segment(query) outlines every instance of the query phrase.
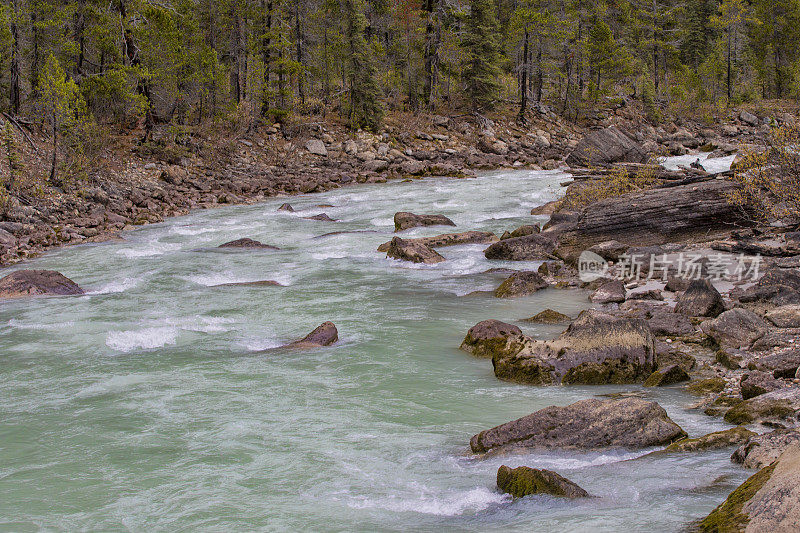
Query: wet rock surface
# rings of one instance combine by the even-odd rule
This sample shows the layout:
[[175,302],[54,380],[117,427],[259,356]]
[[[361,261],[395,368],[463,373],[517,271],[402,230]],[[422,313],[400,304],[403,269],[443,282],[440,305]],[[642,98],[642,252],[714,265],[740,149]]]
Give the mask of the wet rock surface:
[[59,296],[84,294],[83,290],[74,282],[60,273],[52,270],[18,270],[7,275],[0,280],[0,299],[12,299],[33,296],[43,296],[48,295]]
[[425,214],[419,215],[407,212],[397,212],[394,217],[395,231],[398,232],[417,227],[422,227],[443,225],[448,226],[455,226],[456,224],[446,216],[442,215]]
[[570,498],[577,498],[590,497],[589,493],[571,481],[556,473],[548,470],[531,468],[524,466],[518,467],[513,469],[504,465],[497,470],[497,486],[502,492],[510,494],[515,498],[519,498],[535,494],[545,494]]

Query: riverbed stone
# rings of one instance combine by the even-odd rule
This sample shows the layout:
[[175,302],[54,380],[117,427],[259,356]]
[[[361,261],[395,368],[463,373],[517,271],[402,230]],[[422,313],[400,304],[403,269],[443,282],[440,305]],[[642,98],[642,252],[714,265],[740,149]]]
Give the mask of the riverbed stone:
[[590,296],[590,300],[594,303],[600,304],[621,303],[626,300],[626,288],[621,280],[614,279],[605,282]]
[[789,379],[794,377],[800,369],[800,349],[794,349],[783,351],[765,356],[758,359],[755,365],[757,369],[767,372],[771,372],[775,378],[780,378]]
[[[473,231],[445,234],[429,237],[403,239],[408,242],[417,242],[432,248],[462,245],[469,244],[490,244],[499,240],[495,234],[490,232]],[[379,245],[378,252],[387,252],[391,244],[391,241]]]
[[753,435],[732,454],[731,459],[734,463],[742,464],[745,468],[762,468],[772,463],[791,445],[800,445],[800,430],[782,428],[760,435]]
[[81,295],[85,292],[74,282],[59,272],[50,270],[17,270],[0,279],[0,299],[12,299],[30,296],[55,295]]
[[433,264],[439,263],[447,260],[433,249],[421,243],[394,237],[391,242],[387,253],[387,257],[416,263]]
[[775,308],[766,313],[766,319],[777,327],[782,328],[800,328],[800,305],[788,305]]
[[265,244],[255,240],[248,238],[242,238],[236,240],[227,242],[219,246],[219,248],[228,248],[251,249],[258,249],[279,250],[279,248],[274,246]]
[[722,313],[715,319],[707,321],[702,324],[702,330],[711,337],[721,346],[728,346],[736,348],[743,347],[749,347],[769,330],[768,325],[757,315],[751,311],[741,308],[736,308]]
[[715,317],[721,314],[725,309],[724,302],[720,294],[714,286],[705,278],[700,280],[693,280],[688,287],[676,300],[675,312],[689,316],[700,317]]
[[659,369],[652,373],[644,382],[644,386],[649,387],[654,387],[667,386],[690,380],[690,376],[680,365],[674,364],[669,366]]
[[617,447],[636,449],[669,444],[686,436],[685,432],[671,420],[664,409],[654,402],[632,397],[617,399],[589,399],[580,401],[564,407],[551,406],[521,418],[482,432],[473,436],[470,443],[473,453],[485,453],[491,451],[511,451],[515,449],[583,449],[587,450]]
[[287,203],[283,203],[278,209],[278,211],[292,212],[296,211],[295,210],[291,204]]
[[533,271],[523,271],[514,273],[501,284],[495,291],[494,295],[498,298],[510,298],[530,295],[538,291],[548,287],[548,284],[541,275]]
[[654,335],[659,336],[678,337],[690,334],[694,332],[694,327],[690,319],[684,315],[673,312],[667,309],[655,309],[650,314],[648,320],[648,324]]
[[800,413],[800,388],[785,388],[754,397],[739,403],[726,412],[724,418],[727,422],[738,425],[742,424],[761,423],[772,424],[776,427],[788,427],[798,425]]
[[532,234],[519,237],[514,237],[500,241],[491,245],[485,250],[484,254],[487,259],[494,260],[527,261],[543,260],[551,258],[556,245],[555,240],[550,236],[542,234]]
[[546,309],[530,318],[524,319],[525,322],[529,322],[543,324],[556,324],[568,322],[572,319],[566,315],[551,309]]
[[740,387],[742,396],[744,400],[748,400],[757,396],[783,388],[783,383],[774,378],[772,374],[753,370],[743,375],[740,381]]
[[525,466],[513,468],[503,465],[497,471],[497,486],[502,492],[510,494],[516,499],[535,494],[545,494],[570,498],[576,498],[589,497],[589,493],[573,482],[550,470],[536,469]]
[[482,357],[491,358],[496,354],[505,350],[509,337],[514,336],[521,336],[522,332],[519,327],[496,320],[485,320],[472,327],[468,332],[460,347],[463,350],[477,357]]
[[538,341],[524,336],[515,340],[513,346],[517,351],[508,349],[492,357],[495,375],[503,380],[534,385],[543,385],[555,383],[570,384],[620,384],[642,382],[655,370],[655,343],[653,335],[643,320],[619,317],[593,310],[588,310],[581,313],[559,337],[551,341]]
[[787,448],[774,463],[760,470],[729,495],[725,501],[697,525],[696,530],[707,532],[743,531],[747,533],[796,531],[800,522],[800,446],[792,445]]
[[741,426],[737,426],[726,430],[715,432],[696,438],[689,438],[675,442],[667,447],[665,451],[678,452],[689,452],[724,448],[744,443],[757,434]]
[[424,214],[420,215],[407,212],[397,212],[394,217],[395,231],[398,232],[417,227],[438,226],[436,225],[457,226],[454,222],[444,215],[432,214]]
[[338,331],[333,322],[326,321],[302,339],[292,343],[287,347],[302,348],[326,347],[335,343],[339,340],[338,335]]

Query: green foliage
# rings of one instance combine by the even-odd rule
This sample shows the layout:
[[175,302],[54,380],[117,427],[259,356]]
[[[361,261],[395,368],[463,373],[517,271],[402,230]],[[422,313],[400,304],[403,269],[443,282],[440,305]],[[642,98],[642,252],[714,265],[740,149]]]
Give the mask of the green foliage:
[[350,92],[349,121],[353,128],[362,128],[374,131],[380,126],[384,114],[381,102],[380,88],[377,83],[375,66],[372,51],[368,45],[364,36],[367,21],[364,12],[363,0],[344,0],[345,33],[348,45],[350,56],[348,78],[349,76]]
[[500,85],[499,81],[500,73],[500,49],[497,41],[499,33],[494,4],[491,0],[470,0],[470,11],[467,21],[466,31],[463,41],[463,46],[467,56],[464,77],[466,83],[467,95],[474,109],[479,110],[490,110],[496,105],[499,94]]

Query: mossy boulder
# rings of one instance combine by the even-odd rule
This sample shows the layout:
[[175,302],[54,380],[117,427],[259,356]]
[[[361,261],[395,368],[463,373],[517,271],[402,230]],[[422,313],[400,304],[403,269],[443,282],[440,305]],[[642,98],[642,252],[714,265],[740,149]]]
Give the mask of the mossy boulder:
[[690,378],[687,372],[680,366],[676,364],[658,370],[652,373],[644,382],[644,386],[649,387],[666,386],[671,385],[685,381],[689,381]]
[[729,495],[726,501],[696,525],[696,530],[706,532],[746,531],[751,532],[782,532],[797,531],[800,523],[800,445],[791,445],[771,464],[752,476]]
[[716,449],[732,446],[746,442],[750,438],[757,434],[743,427],[739,426],[722,431],[712,433],[696,438],[689,438],[673,443],[666,448],[667,451],[676,452],[689,452]]
[[513,351],[513,347],[507,346],[510,337],[517,336],[522,336],[522,332],[517,326],[496,320],[487,320],[479,323],[472,327],[468,332],[459,348],[477,357],[492,358],[495,354],[504,353],[509,349]]
[[576,484],[556,473],[548,470],[530,468],[525,466],[521,466],[513,469],[504,465],[497,470],[497,485],[500,490],[517,498],[535,494],[546,494],[563,497],[573,498],[590,497],[589,493]]
[[[657,352],[656,359],[657,368],[660,369],[675,365],[679,366],[687,373],[692,370],[697,366],[697,361],[694,357],[676,348],[672,348],[668,343],[657,343],[656,348]],[[660,346],[665,348],[660,350]]]
[[504,281],[495,291],[494,295],[498,298],[509,298],[530,295],[538,291],[548,287],[548,284],[541,275],[533,271],[523,271],[521,272],[516,272]]
[[547,309],[534,316],[524,320],[525,322],[529,322],[541,324],[558,324],[568,322],[572,319],[566,315],[551,309]]
[[[723,416],[732,408],[737,406],[744,401],[739,397],[726,394],[719,394],[704,410],[704,414],[711,416]],[[729,422],[733,424],[738,422]]]
[[691,381],[686,387],[687,392],[697,395],[705,395],[715,393],[721,393],[725,388],[727,384],[725,379],[717,377]]
[[644,320],[624,318],[593,310],[583,311],[557,339],[550,341],[537,341],[527,337],[520,338],[520,350],[507,350],[494,356],[493,363],[495,374],[499,379],[520,383],[537,384],[561,383],[566,384],[621,384],[642,382],[655,370],[655,340]]
[[727,411],[724,418],[727,422],[739,425],[757,422],[793,426],[797,424],[800,413],[800,388],[773,391],[742,402]]

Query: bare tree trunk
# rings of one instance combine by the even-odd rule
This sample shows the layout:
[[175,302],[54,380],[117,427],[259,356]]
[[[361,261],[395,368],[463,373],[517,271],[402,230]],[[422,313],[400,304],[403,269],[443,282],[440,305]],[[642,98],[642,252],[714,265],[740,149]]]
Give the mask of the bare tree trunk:
[[73,37],[78,50],[78,55],[73,74],[73,78],[75,79],[79,78],[82,74],[85,57],[85,0],[80,0],[77,3],[74,19],[74,32]]
[[56,185],[56,177],[57,155],[57,115],[55,109],[52,114],[52,141],[53,147],[52,152],[51,165],[49,177],[50,184]]
[[436,83],[438,59],[439,37],[438,25],[434,13],[437,2],[436,0],[424,0],[424,10],[427,14],[425,46],[425,72],[424,95],[426,105],[432,106],[434,89]]
[[521,74],[520,90],[521,94],[521,100],[518,121],[523,125],[527,122],[525,117],[528,98],[528,79],[529,38],[529,32],[526,26],[524,34],[523,57],[523,66]]
[[297,80],[298,86],[298,95],[301,105],[305,105],[305,78],[303,70],[303,36],[299,13],[299,7],[296,3],[295,8],[295,21],[296,43],[296,60],[300,67]]
[[20,102],[21,98],[21,91],[20,87],[21,83],[20,48],[20,44],[19,33],[17,23],[17,17],[19,13],[18,5],[19,0],[13,0],[12,6],[13,6],[11,29],[13,44],[11,62],[10,99],[11,109],[14,115],[19,113]]
[[261,0],[261,7],[264,12],[265,17],[262,29],[263,35],[261,44],[262,50],[262,58],[264,70],[263,86],[262,91],[262,106],[261,113],[263,117],[268,115],[270,107],[270,80],[271,74],[270,70],[271,64],[271,33],[273,10],[274,3],[273,0]]

